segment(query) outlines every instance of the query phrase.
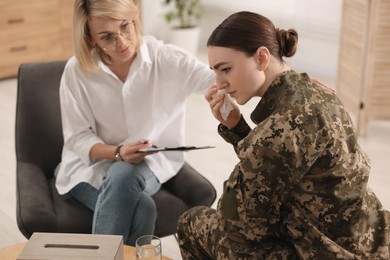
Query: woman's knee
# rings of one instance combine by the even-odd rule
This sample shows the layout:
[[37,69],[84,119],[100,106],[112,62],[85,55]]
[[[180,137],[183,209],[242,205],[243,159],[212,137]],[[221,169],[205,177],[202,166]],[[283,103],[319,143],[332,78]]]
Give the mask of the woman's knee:
[[157,217],[157,208],[155,203],[153,199],[149,195],[144,192],[142,192],[138,203],[136,209],[136,215],[139,222],[145,221],[150,223],[144,223],[147,224],[153,224],[153,227]]
[[194,223],[199,216],[203,215],[203,209],[204,209],[208,208],[203,206],[197,206],[199,207],[194,207],[188,210],[181,214],[181,215],[179,218],[177,228],[178,234],[181,233],[188,233],[190,228],[190,227],[194,225]]
[[139,174],[136,173],[136,166],[125,162],[115,162],[109,169],[105,178],[105,183],[108,184],[113,184],[116,186],[126,185],[125,186],[137,184],[138,185],[143,189],[144,184],[142,180],[142,178],[140,178]]
[[143,192],[140,201],[140,210],[146,212],[153,212],[155,216],[156,219],[157,215],[157,208],[155,203],[151,196]]

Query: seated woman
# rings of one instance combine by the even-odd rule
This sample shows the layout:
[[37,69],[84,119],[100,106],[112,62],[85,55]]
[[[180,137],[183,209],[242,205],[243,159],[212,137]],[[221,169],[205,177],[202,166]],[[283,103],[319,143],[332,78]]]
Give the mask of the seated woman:
[[[298,34],[294,29],[284,30],[275,28],[272,22],[264,16],[249,12],[238,12],[225,19],[212,33],[208,41],[209,66],[215,71],[217,84],[209,89],[205,96],[215,117],[221,123],[217,130],[225,140],[233,145],[239,160],[225,184],[224,189],[216,210],[208,207],[195,207],[182,215],[177,229],[183,259],[389,259],[389,235],[390,215],[367,185],[370,170],[369,159],[359,146],[352,120],[335,94],[312,80],[307,74],[293,71],[282,58],[294,56],[297,48]],[[252,130],[245,121],[236,105],[223,95],[215,95],[218,90],[224,90],[242,106],[254,96],[263,97],[251,115],[256,127]],[[231,102],[233,109],[225,120],[221,117],[221,106],[226,101]]]
[[[162,184],[175,176],[184,164],[185,158],[183,152],[157,153],[146,153],[138,151],[154,144],[160,146],[183,146],[185,139],[185,99],[193,93],[204,93],[215,81],[214,75],[208,66],[183,50],[141,33],[140,8],[131,0],[76,0],[74,7],[73,32],[75,55],[68,60],[61,80],[60,91],[61,114],[64,137],[64,146],[56,180],[56,188],[60,194],[69,194],[94,212],[92,233],[122,235],[125,244],[134,245],[137,238],[143,235],[154,233],[157,210],[152,196],[160,190]],[[186,182],[181,185],[185,187],[195,184]]]

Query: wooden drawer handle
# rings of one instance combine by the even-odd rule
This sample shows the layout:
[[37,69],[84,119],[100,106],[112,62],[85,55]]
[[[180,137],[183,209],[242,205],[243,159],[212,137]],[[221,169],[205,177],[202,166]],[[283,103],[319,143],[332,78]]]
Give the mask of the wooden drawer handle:
[[7,24],[13,24],[22,23],[24,22],[24,18],[16,18],[12,19],[9,19],[7,22]]
[[25,51],[27,50],[27,46],[18,46],[14,47],[11,47],[10,50],[12,52],[18,52]]

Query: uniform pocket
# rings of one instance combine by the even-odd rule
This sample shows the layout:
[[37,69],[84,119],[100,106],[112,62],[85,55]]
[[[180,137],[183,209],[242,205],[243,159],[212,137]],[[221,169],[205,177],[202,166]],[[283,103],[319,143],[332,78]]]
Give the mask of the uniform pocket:
[[242,206],[242,197],[238,192],[237,171],[237,167],[232,173],[228,180],[224,182],[224,188],[223,193],[221,199],[220,210],[221,208],[222,215],[225,220],[237,221],[240,219],[239,212],[239,207]]
[[225,185],[223,195],[221,199],[221,208],[222,216],[226,219],[237,221],[239,220],[238,207],[237,196],[237,192],[232,188]]

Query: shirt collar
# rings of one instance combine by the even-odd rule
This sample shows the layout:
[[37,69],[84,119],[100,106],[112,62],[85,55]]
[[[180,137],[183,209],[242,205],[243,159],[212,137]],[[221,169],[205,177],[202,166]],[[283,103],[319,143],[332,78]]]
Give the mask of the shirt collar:
[[151,64],[152,63],[149,52],[148,48],[144,41],[143,42],[139,50],[139,52],[136,59],[138,58],[143,62]]

